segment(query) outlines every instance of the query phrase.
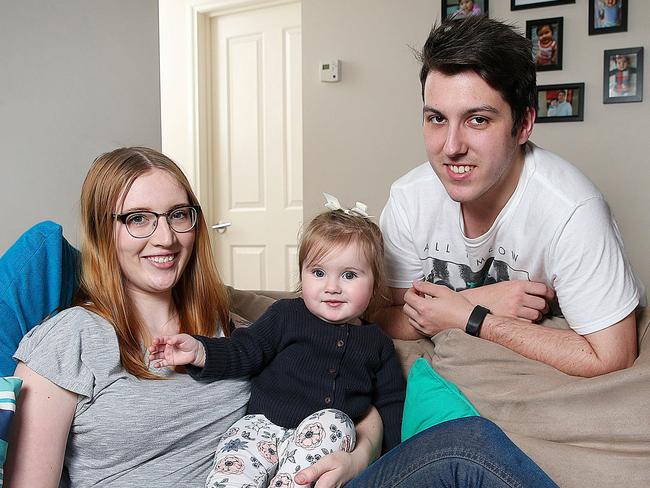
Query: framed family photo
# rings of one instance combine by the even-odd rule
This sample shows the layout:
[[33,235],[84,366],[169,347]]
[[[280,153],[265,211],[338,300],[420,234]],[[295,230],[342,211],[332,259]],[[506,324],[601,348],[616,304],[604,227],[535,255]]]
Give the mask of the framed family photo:
[[469,16],[482,15],[488,16],[489,0],[441,0],[441,7],[442,11],[441,14],[443,19],[448,18],[464,18]]
[[589,4],[589,35],[593,35],[604,34],[627,31],[628,7],[628,0],[588,0]]
[[612,103],[641,102],[643,98],[643,47],[628,48],[608,50],[604,50],[603,89],[603,103],[607,104]]
[[568,84],[542,85],[537,87],[538,93],[538,110],[536,122],[540,123],[547,122],[564,122],[583,121],[584,117],[584,113],[585,83],[570,83]]
[[562,70],[563,33],[563,17],[550,18],[533,20],[526,21],[526,37],[532,41],[533,53],[537,71]]
[[566,4],[571,4],[575,3],[575,0],[511,0],[511,11],[518,10],[559,5]]

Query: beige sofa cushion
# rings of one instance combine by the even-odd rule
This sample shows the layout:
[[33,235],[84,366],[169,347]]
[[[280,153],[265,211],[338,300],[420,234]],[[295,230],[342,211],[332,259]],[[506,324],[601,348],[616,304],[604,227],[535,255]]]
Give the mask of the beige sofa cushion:
[[[562,488],[606,487],[650,487],[650,335],[649,329],[650,313],[646,310],[638,318],[639,342],[639,356],[631,368],[594,378],[580,378],[567,375],[539,362],[530,360],[499,345],[472,337],[457,329],[446,331],[434,337],[430,345],[425,341],[396,341],[396,347],[405,366],[421,355],[429,358],[433,367],[440,375],[456,384],[481,414],[498,424],[518,446],[534,459]],[[543,322],[545,326],[566,327],[564,320],[554,319]]]

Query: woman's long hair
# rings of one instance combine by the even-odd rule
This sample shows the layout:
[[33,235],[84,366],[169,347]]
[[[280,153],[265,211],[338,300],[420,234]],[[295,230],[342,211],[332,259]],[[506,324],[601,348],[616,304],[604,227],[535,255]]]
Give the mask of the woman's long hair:
[[[114,327],[118,340],[121,363],[128,372],[139,378],[158,379],[149,370],[144,361],[142,343],[149,338],[149,333],[126,290],[123,276],[118,260],[115,239],[115,220],[112,215],[119,208],[136,179],[154,169],[162,170],[173,176],[185,190],[191,205],[198,205],[198,201],[182,171],[173,161],[155,150],[143,147],[119,148],[98,157],[93,163],[83,184],[81,198],[81,264],[80,287],[73,303],[99,314]],[[225,335],[229,335],[229,311],[228,294],[218,275],[210,247],[208,231],[203,215],[199,212],[196,226],[193,251],[179,280],[171,290],[182,333],[211,336],[220,328]]]

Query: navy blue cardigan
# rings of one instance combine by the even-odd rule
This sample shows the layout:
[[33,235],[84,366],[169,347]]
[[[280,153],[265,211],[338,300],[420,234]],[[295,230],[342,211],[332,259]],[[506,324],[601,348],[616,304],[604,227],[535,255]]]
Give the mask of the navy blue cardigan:
[[303,419],[320,409],[335,408],[347,413],[356,423],[373,404],[380,413],[384,426],[384,450],[388,450],[400,442],[400,432],[405,390],[405,382],[391,339],[374,324],[354,325],[346,324],[338,325],[325,322],[309,312],[301,298],[281,300],[275,303],[251,326],[236,329],[230,338],[197,337],[205,345],[206,361],[204,369],[189,367],[188,371],[196,380],[212,380],[246,376],[251,376],[251,396],[247,413],[265,415],[272,423],[287,428],[296,428]]

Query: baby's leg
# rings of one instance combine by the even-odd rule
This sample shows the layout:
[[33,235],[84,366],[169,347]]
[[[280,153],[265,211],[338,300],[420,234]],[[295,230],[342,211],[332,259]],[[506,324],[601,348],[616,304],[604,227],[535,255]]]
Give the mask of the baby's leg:
[[213,467],[206,481],[206,488],[253,488],[264,487],[275,472],[278,462],[278,446],[281,440],[286,437],[285,429],[272,423],[262,415],[246,415],[230,427],[224,434],[216,450]]
[[277,475],[271,480],[269,487],[278,488],[286,488],[294,486],[312,486],[310,485],[298,485],[293,478],[297,472],[315,463],[327,454],[337,451],[351,452],[354,448],[356,440],[356,435],[354,424],[347,414],[335,409],[326,409],[317,412],[306,418],[285,441],[281,443],[279,452],[280,458]]

